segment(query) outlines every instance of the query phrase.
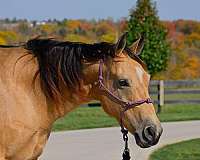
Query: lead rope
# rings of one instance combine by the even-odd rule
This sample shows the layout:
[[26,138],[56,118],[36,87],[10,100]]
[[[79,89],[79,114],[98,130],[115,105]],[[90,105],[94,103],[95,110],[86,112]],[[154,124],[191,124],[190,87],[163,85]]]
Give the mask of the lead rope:
[[[131,159],[130,155],[130,151],[128,147],[128,130],[124,128],[123,124],[123,120],[124,114],[126,110],[125,109],[121,111],[120,116],[120,123],[121,131],[123,138],[125,146],[124,145],[124,150],[122,156],[122,160],[130,160]],[[125,106],[124,106],[125,108],[127,107]]]
[[131,156],[130,158],[130,154],[128,146],[128,130],[127,130],[123,128],[122,127],[121,131],[123,135],[123,139],[125,143],[125,147],[122,155],[122,160],[130,160]]

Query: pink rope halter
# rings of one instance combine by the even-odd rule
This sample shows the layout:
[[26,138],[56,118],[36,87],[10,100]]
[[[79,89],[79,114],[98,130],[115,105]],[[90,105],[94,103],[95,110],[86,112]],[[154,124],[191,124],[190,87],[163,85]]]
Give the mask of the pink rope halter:
[[104,82],[103,75],[103,59],[100,59],[99,69],[99,73],[98,77],[99,87],[108,97],[108,98],[116,103],[121,105],[122,106],[122,110],[120,116],[121,117],[120,124],[121,128],[124,129],[123,125],[122,120],[124,116],[124,113],[128,110],[140,105],[146,103],[148,104],[153,103],[151,99],[151,98],[144,99],[136,101],[125,101],[115,95],[104,85],[103,80]]
[[103,80],[104,82],[103,73],[103,63],[104,63],[103,59],[100,59],[99,70],[98,80],[99,88],[106,94],[109,99],[116,103],[121,105],[122,109],[120,113],[120,123],[121,131],[123,135],[123,138],[125,142],[125,148],[123,154],[123,160],[129,160],[130,158],[130,156],[128,146],[128,138],[127,133],[128,135],[128,130],[124,128],[123,121],[124,116],[126,111],[142,104],[146,103],[149,104],[154,102],[149,98],[136,101],[125,101],[115,95],[104,85]]

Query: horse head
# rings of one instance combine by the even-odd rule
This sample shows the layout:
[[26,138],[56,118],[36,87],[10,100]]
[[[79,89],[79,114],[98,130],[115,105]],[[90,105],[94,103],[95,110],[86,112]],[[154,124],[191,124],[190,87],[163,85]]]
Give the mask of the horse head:
[[[100,100],[105,112],[114,117],[119,121],[122,127],[125,126],[135,137],[137,144],[142,147],[149,147],[157,143],[162,132],[162,128],[158,119],[153,105],[149,97],[148,89],[149,87],[150,76],[147,71],[145,65],[138,56],[142,50],[144,42],[143,38],[139,39],[129,47],[127,47],[126,40],[126,33],[119,38],[116,44],[113,44],[104,42],[93,44],[88,44],[76,42],[62,42],[49,39],[35,39],[28,41],[25,47],[28,51],[36,57],[39,65],[39,69],[35,76],[40,75],[40,77],[42,88],[47,97],[58,102],[63,101],[68,101],[66,108],[63,113],[72,109],[80,104],[89,100],[94,99]],[[68,107],[72,105],[71,109]]]
[[[158,141],[162,132],[162,128],[159,120],[157,117],[153,104],[145,101],[150,99],[149,98],[148,88],[149,89],[150,76],[147,71],[144,63],[140,60],[138,56],[141,52],[143,47],[144,41],[142,37],[135,42],[128,48],[126,44],[126,33],[119,38],[117,43],[113,46],[114,48],[115,56],[111,57],[103,58],[103,64],[95,63],[86,67],[86,73],[93,72],[93,74],[86,74],[88,79],[92,79],[93,88],[92,92],[93,98],[100,100],[102,105],[105,112],[114,117],[124,126],[135,136],[136,142],[140,147],[145,148],[157,144]],[[128,106],[128,110],[126,107],[124,112],[124,105],[126,105],[126,102],[130,102],[135,107]],[[102,84],[98,84],[102,82],[98,78],[103,79]],[[102,85],[103,85],[104,92],[102,92]],[[124,114],[122,119],[122,113]],[[98,65],[102,65],[101,67]]]

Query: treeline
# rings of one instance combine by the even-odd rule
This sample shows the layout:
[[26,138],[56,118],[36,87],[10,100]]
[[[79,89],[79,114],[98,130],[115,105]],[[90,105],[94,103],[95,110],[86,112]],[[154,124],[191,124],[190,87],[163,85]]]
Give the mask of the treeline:
[[[23,42],[27,40],[36,36],[47,37],[53,37],[61,40],[68,41],[78,41],[88,43],[93,43],[102,41],[111,42],[115,42],[119,35],[124,32],[127,28],[127,23],[126,19],[122,19],[116,22],[111,19],[99,20],[98,21],[94,20],[72,20],[64,19],[63,21],[51,20],[40,22],[34,21],[30,22],[26,20],[20,20],[12,19],[14,20],[5,19],[0,21],[0,44],[7,44],[19,42]],[[196,21],[188,20],[178,20],[176,21],[162,21],[162,23],[166,28],[168,32],[168,41],[170,42],[172,49],[171,57],[168,63],[167,70],[154,76],[155,79],[196,79],[200,77],[200,22]]]
[[114,22],[112,19],[102,20],[97,21],[95,20],[88,21],[84,20],[68,20],[66,19],[62,21],[51,20],[39,22],[35,21],[29,22],[25,20],[16,21],[16,22],[5,20],[4,21],[0,21],[0,37],[2,42],[0,43],[10,43],[18,41],[24,41],[30,38],[35,36],[48,37],[54,37],[62,40],[71,41],[79,41],[87,43],[92,43],[102,41],[111,42],[115,42],[116,38],[121,32],[125,30],[126,26],[126,21],[122,20],[118,22]]
[[188,20],[178,20],[176,21],[164,21],[163,24],[166,28],[168,31],[168,39],[171,45],[172,49],[171,57],[169,62],[168,63],[168,67],[166,71],[156,76],[161,79],[199,79],[200,77],[200,22],[196,21]]

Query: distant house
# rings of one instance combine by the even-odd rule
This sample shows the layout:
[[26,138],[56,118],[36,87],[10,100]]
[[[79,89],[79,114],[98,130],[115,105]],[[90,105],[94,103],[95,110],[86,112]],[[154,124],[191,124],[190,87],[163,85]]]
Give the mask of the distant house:
[[37,20],[36,25],[44,25],[48,22],[44,21],[38,21]]

